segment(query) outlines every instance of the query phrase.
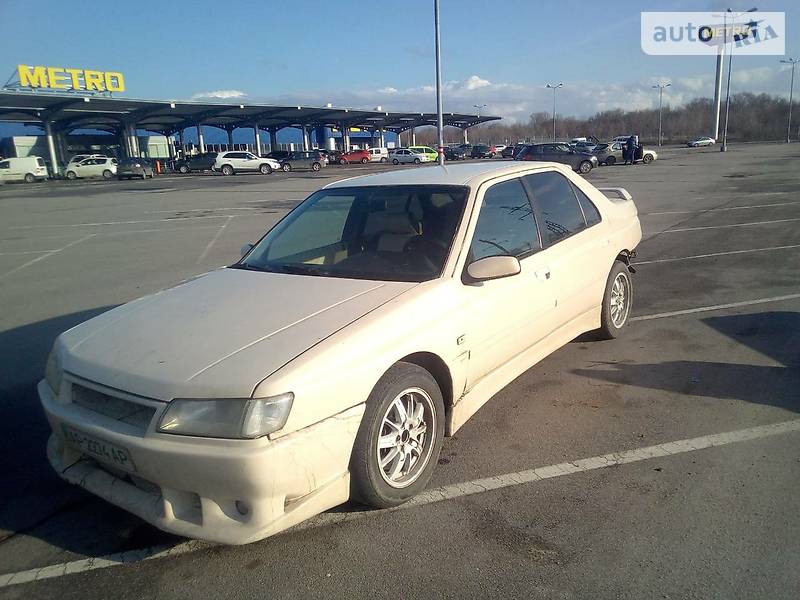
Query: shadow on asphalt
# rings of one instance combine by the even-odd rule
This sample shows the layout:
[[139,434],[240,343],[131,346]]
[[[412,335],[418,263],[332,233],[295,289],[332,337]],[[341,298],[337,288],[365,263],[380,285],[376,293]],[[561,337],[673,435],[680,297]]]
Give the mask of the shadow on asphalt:
[[681,394],[747,402],[778,407],[800,413],[800,312],[765,312],[704,318],[701,322],[746,346],[778,362],[782,366],[771,366],[686,360],[668,361],[650,364],[622,363],[599,363],[597,368],[572,370],[575,374],[616,384],[661,390]]

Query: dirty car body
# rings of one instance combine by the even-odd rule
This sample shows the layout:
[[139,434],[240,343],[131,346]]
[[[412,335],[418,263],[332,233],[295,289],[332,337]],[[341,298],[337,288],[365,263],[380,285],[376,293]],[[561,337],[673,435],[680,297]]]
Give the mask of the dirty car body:
[[[338,181],[314,193],[268,232],[239,262],[113,309],[58,336],[37,389],[52,430],[46,454],[59,475],[162,529],[184,536],[231,544],[247,543],[271,535],[355,497],[376,507],[397,505],[422,490],[431,476],[444,435],[451,435],[495,393],[544,357],[583,332],[604,327],[612,304],[605,303],[610,275],[629,283],[628,262],[642,235],[635,206],[624,190],[600,191],[562,165],[547,163],[475,163],[389,172]],[[623,327],[630,304],[617,324]]]

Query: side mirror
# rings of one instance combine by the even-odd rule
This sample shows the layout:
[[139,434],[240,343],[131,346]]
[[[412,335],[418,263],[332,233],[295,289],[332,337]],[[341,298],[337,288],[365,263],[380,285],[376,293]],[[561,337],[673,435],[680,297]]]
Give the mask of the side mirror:
[[471,280],[476,282],[492,280],[516,275],[521,272],[521,266],[519,260],[513,256],[490,256],[475,261],[469,264],[467,268],[467,274]]
[[247,243],[242,246],[241,245],[240,251],[241,257],[243,257],[250,252],[254,245],[251,243]]

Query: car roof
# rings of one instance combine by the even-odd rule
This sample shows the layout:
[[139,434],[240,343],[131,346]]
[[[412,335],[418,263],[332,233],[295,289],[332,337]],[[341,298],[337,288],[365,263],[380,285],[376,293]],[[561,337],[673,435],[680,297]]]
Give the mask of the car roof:
[[477,185],[486,180],[501,176],[554,168],[561,170],[563,166],[556,163],[535,161],[523,163],[519,162],[500,165],[488,162],[453,165],[423,167],[409,170],[391,171],[349,178],[328,184],[325,188],[332,188],[362,186],[407,185]]

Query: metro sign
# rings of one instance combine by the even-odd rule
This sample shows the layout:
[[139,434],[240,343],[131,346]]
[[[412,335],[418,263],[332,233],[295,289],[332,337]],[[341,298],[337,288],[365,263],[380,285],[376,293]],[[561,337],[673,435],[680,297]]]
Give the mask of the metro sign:
[[17,67],[20,87],[40,88],[60,90],[112,92],[125,92],[125,83],[122,73],[69,68],[21,65]]

